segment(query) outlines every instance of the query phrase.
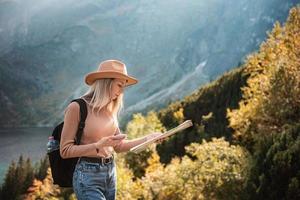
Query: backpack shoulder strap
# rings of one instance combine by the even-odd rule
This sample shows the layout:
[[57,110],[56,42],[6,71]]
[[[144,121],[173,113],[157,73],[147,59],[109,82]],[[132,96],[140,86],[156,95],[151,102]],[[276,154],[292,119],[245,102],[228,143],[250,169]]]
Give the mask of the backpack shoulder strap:
[[75,141],[75,142],[78,146],[80,143],[83,132],[83,130],[85,126],[85,122],[87,115],[87,107],[86,103],[83,99],[79,98],[80,99],[75,99],[70,102],[77,102],[80,106],[80,122],[79,122],[77,131]]

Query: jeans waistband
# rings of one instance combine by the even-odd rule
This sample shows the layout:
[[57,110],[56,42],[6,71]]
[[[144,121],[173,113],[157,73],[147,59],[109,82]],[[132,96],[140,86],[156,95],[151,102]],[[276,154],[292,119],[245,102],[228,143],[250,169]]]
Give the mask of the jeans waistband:
[[94,163],[107,164],[113,162],[114,158],[113,156],[112,156],[108,158],[100,157],[80,157],[79,160],[90,162]]

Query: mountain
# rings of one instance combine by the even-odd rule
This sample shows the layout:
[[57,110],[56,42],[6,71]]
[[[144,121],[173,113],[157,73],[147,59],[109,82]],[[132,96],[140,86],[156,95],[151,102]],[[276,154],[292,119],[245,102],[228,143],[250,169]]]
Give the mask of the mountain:
[[244,56],[257,49],[259,45],[266,37],[266,31],[271,29],[276,20],[281,22],[285,20],[289,9],[296,4],[297,0],[270,0],[266,1],[254,0],[229,1],[217,0],[207,2],[194,0],[189,2],[168,0],[164,1],[153,0],[147,1],[98,1],[92,0],[82,1],[68,0],[63,2],[56,0],[36,1],[7,0],[0,2],[0,101],[1,105],[0,126],[39,126],[50,125],[62,119],[63,109],[70,100],[84,93],[87,88],[84,84],[83,79],[85,74],[96,69],[99,62],[105,59],[117,58],[124,61],[128,67],[128,72],[140,80],[139,84],[128,89],[125,94],[125,110],[123,114],[124,118],[134,112],[161,107],[169,102],[183,97],[189,94],[201,85],[214,79],[231,68],[239,65],[243,62]]

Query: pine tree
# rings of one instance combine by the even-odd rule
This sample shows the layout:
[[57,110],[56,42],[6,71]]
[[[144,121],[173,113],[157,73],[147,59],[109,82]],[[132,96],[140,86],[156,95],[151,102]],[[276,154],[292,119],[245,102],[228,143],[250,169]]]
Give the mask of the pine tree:
[[272,32],[268,34],[269,36],[268,40],[261,44],[260,51],[249,56],[245,64],[245,73],[249,75],[247,82],[247,86],[242,88],[243,92],[243,99],[239,104],[239,108],[234,110],[228,110],[228,116],[230,120],[230,125],[235,131],[234,135],[236,139],[241,141],[248,149],[252,151],[254,140],[262,134],[275,134],[283,131],[286,125],[292,124],[300,120],[300,102],[299,98],[300,94],[300,34],[300,7],[291,9],[286,25],[282,26],[277,22],[274,26]]
[[17,164],[17,165],[13,160],[9,167],[3,184],[1,190],[1,199],[17,199],[19,198],[21,194],[25,193],[30,185],[31,185],[34,178],[34,170],[31,164],[31,162],[30,158],[27,158],[25,162],[23,156],[24,155],[20,155]]
[[25,165],[24,171],[25,177],[23,184],[23,186],[22,191],[26,191],[28,187],[32,184],[34,177],[34,170],[31,164],[31,162],[30,158],[27,158]]
[[50,165],[49,164],[49,159],[47,155],[46,155],[41,159],[40,159],[39,163],[36,163],[35,168],[35,178],[39,180],[43,180],[47,175],[47,171]]
[[12,198],[15,198],[16,190],[15,186],[16,168],[16,163],[13,161],[12,161],[9,167],[5,177],[4,182],[1,188],[1,199],[10,199],[12,195]]

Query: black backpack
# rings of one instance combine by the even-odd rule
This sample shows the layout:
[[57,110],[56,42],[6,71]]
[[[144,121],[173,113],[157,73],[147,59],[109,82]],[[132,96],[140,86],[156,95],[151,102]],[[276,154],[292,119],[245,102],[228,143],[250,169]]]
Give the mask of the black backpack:
[[[53,181],[54,184],[58,184],[61,187],[72,187],[73,171],[74,173],[76,162],[77,164],[78,158],[78,157],[74,158],[70,158],[64,159],[60,156],[60,150],[58,149],[48,153],[48,154]],[[85,124],[85,122],[87,115],[87,107],[85,101],[82,99],[75,99],[70,102],[77,102],[80,106],[80,122],[79,122],[75,140],[75,144],[79,145]],[[61,143],[60,142],[61,138],[61,134],[64,122],[61,122],[60,124],[55,127],[52,133],[53,138]]]

